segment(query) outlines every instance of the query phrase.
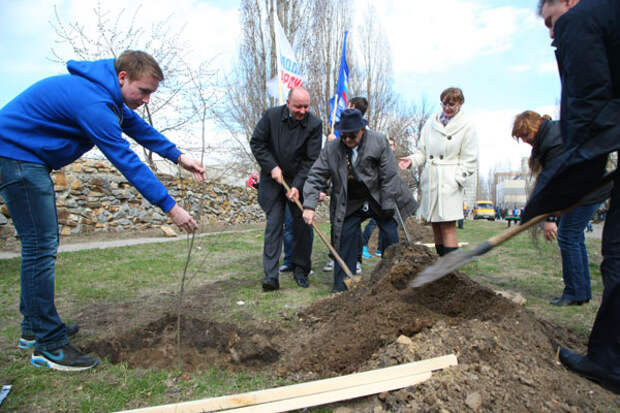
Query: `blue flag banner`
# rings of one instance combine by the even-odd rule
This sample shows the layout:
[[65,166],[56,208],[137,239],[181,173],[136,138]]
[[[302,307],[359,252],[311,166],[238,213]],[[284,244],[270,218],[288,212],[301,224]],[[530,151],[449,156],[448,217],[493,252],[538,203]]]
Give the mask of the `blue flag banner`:
[[[332,125],[339,121],[341,113],[347,107],[349,95],[348,88],[348,84],[349,72],[346,60],[346,44],[348,35],[348,31],[345,31],[340,65],[338,77],[336,94],[329,100],[330,107],[329,120]],[[340,134],[336,133],[337,137]]]

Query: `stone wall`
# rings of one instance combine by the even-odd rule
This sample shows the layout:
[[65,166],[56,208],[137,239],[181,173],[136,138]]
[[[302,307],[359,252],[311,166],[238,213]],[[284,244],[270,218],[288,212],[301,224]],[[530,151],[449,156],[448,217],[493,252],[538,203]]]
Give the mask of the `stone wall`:
[[[159,207],[151,205],[107,160],[82,159],[58,171],[54,171],[51,175],[55,189],[60,234],[67,235],[100,231],[117,232],[129,230],[141,231],[160,227],[172,222]],[[257,191],[246,187],[229,186],[215,182],[197,183],[189,175],[181,180],[178,176],[158,175],[174,199],[187,209],[196,217],[200,215],[201,223],[247,224],[264,220],[264,214],[257,202]],[[0,233],[10,236],[15,233],[6,206],[0,196]]]

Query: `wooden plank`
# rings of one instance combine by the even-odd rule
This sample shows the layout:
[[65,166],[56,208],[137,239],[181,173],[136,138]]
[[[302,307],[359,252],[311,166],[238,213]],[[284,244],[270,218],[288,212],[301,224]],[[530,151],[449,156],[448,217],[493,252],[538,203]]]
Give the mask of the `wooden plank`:
[[[428,248],[434,249],[435,245],[434,243],[428,243],[416,242],[415,245],[422,245]],[[469,245],[469,242],[458,242],[458,247],[461,247]]]
[[352,387],[382,381],[388,378],[395,378],[404,377],[446,368],[458,365],[455,354],[445,355],[445,356],[374,370],[326,379],[275,388],[233,395],[223,396],[194,401],[124,411],[121,413],[189,413],[220,410],[270,402]]
[[226,413],[277,413],[348,400],[388,391],[409,387],[427,380],[431,377],[431,372],[418,374],[367,384],[336,390],[267,403],[234,409],[224,411]]

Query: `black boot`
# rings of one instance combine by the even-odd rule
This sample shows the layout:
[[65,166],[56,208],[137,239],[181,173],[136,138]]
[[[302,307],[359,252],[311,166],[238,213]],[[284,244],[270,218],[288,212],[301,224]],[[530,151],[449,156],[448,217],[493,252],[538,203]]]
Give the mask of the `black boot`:
[[458,247],[445,247],[444,245],[443,249],[444,251],[444,255],[445,255],[449,253],[458,249]]
[[439,244],[435,244],[435,248],[438,255],[441,256],[445,255],[444,249],[445,247],[443,245]]
[[613,374],[607,368],[602,367],[590,360],[587,356],[581,355],[565,348],[561,347],[559,353],[559,358],[562,364],[568,369],[574,372],[599,384],[603,387],[617,394],[620,394],[620,376]]

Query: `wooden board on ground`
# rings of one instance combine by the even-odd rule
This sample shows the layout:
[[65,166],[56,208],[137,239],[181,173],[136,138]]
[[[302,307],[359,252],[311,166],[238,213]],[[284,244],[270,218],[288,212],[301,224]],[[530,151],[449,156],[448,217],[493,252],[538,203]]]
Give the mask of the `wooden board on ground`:
[[[395,379],[411,377],[458,365],[455,354],[445,356],[374,370],[310,382],[257,391],[234,395],[224,396],[200,400],[125,411],[122,413],[188,413],[220,410],[267,403],[329,392],[368,385]],[[363,392],[365,388],[357,389]],[[362,397],[360,396],[347,397],[347,398]]]
[[319,393],[283,400],[227,410],[224,412],[245,413],[275,413],[284,412],[348,400],[388,391],[396,390],[415,385],[427,380],[431,378],[432,372],[423,373],[367,384],[336,390]]
[[[432,248],[431,249],[435,247],[435,244],[433,243],[425,243],[417,242],[414,244],[418,245],[422,245],[428,248]],[[458,247],[461,247],[469,245],[469,243],[467,242],[458,242]]]

